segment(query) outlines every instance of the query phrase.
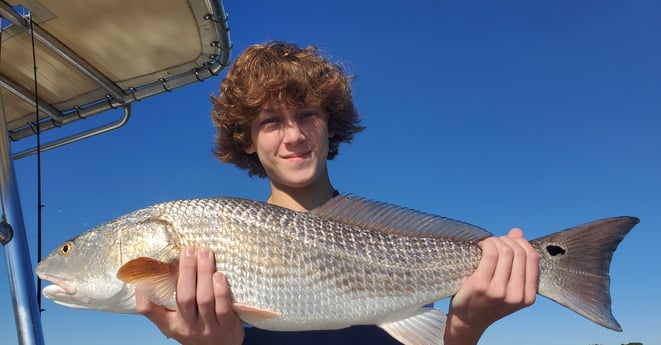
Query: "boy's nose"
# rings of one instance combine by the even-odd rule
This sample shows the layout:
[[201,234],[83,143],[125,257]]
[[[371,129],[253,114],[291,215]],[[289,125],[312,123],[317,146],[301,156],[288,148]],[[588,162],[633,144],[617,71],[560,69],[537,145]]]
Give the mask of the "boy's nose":
[[306,139],[300,124],[296,121],[288,120],[284,125],[284,129],[283,127],[285,141],[290,142],[295,142],[300,141]]

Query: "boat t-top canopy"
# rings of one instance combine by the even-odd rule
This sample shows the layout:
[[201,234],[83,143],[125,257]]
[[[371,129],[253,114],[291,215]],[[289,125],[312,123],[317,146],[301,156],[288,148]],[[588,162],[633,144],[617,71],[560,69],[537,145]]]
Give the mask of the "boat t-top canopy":
[[128,120],[133,102],[215,76],[229,63],[231,45],[227,18],[221,0],[98,0],[76,1],[46,0],[0,0],[0,166],[0,196],[1,202],[0,243],[4,244],[19,344],[44,344],[34,281],[13,167],[13,160],[36,152],[38,147],[11,155],[10,143],[49,130],[56,134],[58,128],[78,120],[119,108],[125,111],[120,121],[114,116],[104,125],[58,136],[53,141],[39,146],[42,150],[56,147],[119,127]]
[[[133,102],[217,75],[228,64],[230,51],[227,18],[220,1],[170,0],[110,1],[10,0],[0,2],[0,15],[12,23],[2,31],[0,58],[0,93],[6,115],[10,139],[15,141],[34,134],[36,125],[35,112],[38,106],[41,132],[115,108],[126,107]],[[19,13],[25,9],[29,10],[29,16]],[[34,70],[37,65],[36,92]],[[35,56],[33,61],[33,39]]]

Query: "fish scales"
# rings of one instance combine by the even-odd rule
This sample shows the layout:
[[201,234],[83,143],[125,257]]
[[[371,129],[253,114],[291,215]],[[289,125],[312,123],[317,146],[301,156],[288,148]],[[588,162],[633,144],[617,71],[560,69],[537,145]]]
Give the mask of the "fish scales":
[[454,292],[464,277],[475,270],[480,257],[476,245],[430,237],[411,236],[370,230],[278,207],[265,208],[251,200],[233,199],[226,202],[214,202],[210,200],[182,205],[177,202],[162,204],[155,213],[167,216],[180,238],[180,246],[209,247],[215,252],[218,270],[224,272],[232,285],[234,298],[238,301],[265,309],[278,311],[280,317],[258,325],[272,329],[290,328],[293,323],[301,324],[301,329],[316,329],[334,320],[344,320],[336,327],[375,321],[368,318],[385,314],[396,315],[449,296]]
[[[39,277],[53,283],[43,289],[44,296],[65,306],[122,313],[136,313],[134,290],[141,287],[149,300],[175,310],[176,264],[181,249],[187,246],[210,248],[214,253],[218,270],[225,274],[232,289],[235,311],[244,321],[264,329],[290,331],[340,328],[360,324],[375,324],[406,345],[442,344],[446,316],[439,310],[423,306],[453,294],[465,279],[477,269],[481,256],[477,243],[492,234],[470,224],[391,205],[349,196],[340,196],[309,212],[298,212],[260,202],[233,198],[198,199],[167,202],[136,211],[91,229],[62,244],[39,263],[36,270]],[[623,216],[598,220],[561,231],[530,241],[540,257],[539,294],[547,297],[600,325],[618,331],[622,329],[611,313],[609,266],[613,253],[626,234],[640,221],[636,218]]]

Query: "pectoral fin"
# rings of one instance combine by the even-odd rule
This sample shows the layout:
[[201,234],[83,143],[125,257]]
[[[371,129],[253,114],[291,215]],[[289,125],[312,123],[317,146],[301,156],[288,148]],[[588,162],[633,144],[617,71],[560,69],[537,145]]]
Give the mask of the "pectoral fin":
[[[131,284],[145,293],[151,301],[172,310],[176,310],[176,283],[178,272],[178,267],[175,261],[169,263],[146,257],[141,257],[130,261],[121,266],[117,273],[117,278],[126,283]],[[245,304],[239,303],[233,303],[233,308],[242,320],[249,323],[256,322],[278,316],[276,312],[259,308]]]
[[176,302],[175,298],[176,284],[178,269],[176,262],[169,263],[146,257],[140,257],[124,264],[117,272],[117,278],[126,283],[131,284],[142,291],[147,297],[151,301],[172,310],[176,310]]
[[407,318],[378,325],[394,338],[406,345],[420,345],[437,344],[442,345],[445,329],[446,316],[441,310],[425,307],[416,311],[416,313]]

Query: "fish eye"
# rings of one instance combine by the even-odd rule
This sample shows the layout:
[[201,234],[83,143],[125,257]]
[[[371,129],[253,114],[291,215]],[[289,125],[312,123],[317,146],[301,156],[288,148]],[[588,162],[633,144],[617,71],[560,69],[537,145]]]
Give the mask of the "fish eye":
[[67,255],[71,253],[73,250],[73,243],[71,242],[67,242],[63,244],[62,244],[59,249],[59,253],[63,255]]

